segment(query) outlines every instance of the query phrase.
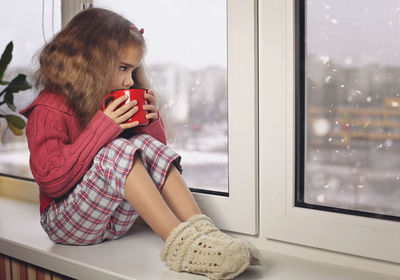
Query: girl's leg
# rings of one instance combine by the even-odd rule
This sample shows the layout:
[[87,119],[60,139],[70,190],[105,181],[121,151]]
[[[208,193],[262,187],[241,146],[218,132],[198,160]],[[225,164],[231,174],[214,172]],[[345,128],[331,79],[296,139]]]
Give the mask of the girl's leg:
[[165,241],[173,229],[179,225],[180,221],[171,210],[166,203],[151,178],[143,164],[139,156],[135,158],[133,167],[127,178],[125,185],[125,197],[129,203],[131,203],[134,208],[137,212],[154,231]]
[[169,171],[163,188],[161,194],[167,204],[172,211],[177,217],[182,222],[186,221],[190,218],[195,215],[201,214],[201,211],[197,203],[194,199],[189,189],[178,171],[175,166],[172,165]]
[[186,271],[206,275],[213,279],[231,279],[246,269],[249,264],[249,253],[246,247],[238,241],[215,238],[201,232],[194,227],[187,220],[194,215],[201,213],[197,205],[180,175],[175,165],[179,165],[179,160],[169,148],[148,136],[142,135],[130,139],[132,144],[140,148],[141,152],[139,156],[134,159],[133,166],[125,181],[124,188],[124,196],[147,223],[165,242],[160,258],[172,269],[178,271]]
[[[165,239],[170,231],[180,223],[178,219],[169,208],[159,192],[165,182],[171,163],[179,164],[179,156],[171,150],[148,135],[138,135],[131,141],[126,139],[118,138],[105,147],[101,149],[94,159],[92,166],[70,194],[63,198],[52,203],[42,215],[41,220],[42,227],[53,241],[64,244],[85,245],[98,243],[106,239],[115,239],[125,234],[138,217],[138,212],[130,205],[135,204],[140,213],[161,237]],[[127,185],[129,202],[125,199],[125,185]]]
[[[162,195],[168,205],[177,217],[183,222],[187,221],[199,231],[205,233],[207,233],[211,236],[224,239],[232,239],[231,237],[221,232],[210,218],[201,214],[201,211],[177,169],[173,165],[169,172],[164,186],[162,190]],[[256,265],[261,264],[262,260],[260,252],[250,243],[242,240],[249,251],[250,255],[250,265]]]

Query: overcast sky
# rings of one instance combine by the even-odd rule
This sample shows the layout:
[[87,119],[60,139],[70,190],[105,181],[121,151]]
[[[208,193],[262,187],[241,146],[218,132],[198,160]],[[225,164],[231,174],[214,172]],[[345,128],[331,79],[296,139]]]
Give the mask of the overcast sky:
[[[139,26],[144,28],[149,51],[146,58],[148,64],[167,62],[176,62],[193,68],[197,68],[215,64],[226,68],[226,0],[94,0],[95,4],[111,9],[122,14]],[[345,65],[361,65],[376,62],[381,62],[385,64],[400,65],[400,0],[307,0],[307,40],[308,52],[333,59],[338,63]],[[29,62],[34,51],[43,45],[44,40],[42,34],[42,0],[1,0],[0,19],[0,50],[2,51],[9,41],[13,40],[15,44],[14,59],[12,63],[16,65],[25,65]],[[45,30],[47,40],[52,36],[51,11],[52,0],[45,0]],[[55,6],[55,31],[60,29],[60,0],[54,0]]]

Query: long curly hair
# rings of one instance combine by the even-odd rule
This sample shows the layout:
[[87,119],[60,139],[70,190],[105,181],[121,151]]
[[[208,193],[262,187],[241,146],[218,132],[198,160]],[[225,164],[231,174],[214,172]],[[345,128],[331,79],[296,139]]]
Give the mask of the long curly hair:
[[[119,58],[124,47],[132,42],[146,53],[146,45],[142,33],[129,21],[123,17],[109,10],[98,8],[91,8],[77,14],[51,41],[44,46],[39,55],[39,68],[36,74],[36,87],[49,89],[66,97],[70,107],[74,109],[82,127],[85,127],[100,108],[105,95],[109,93],[113,74],[119,65]],[[142,68],[139,75],[133,74],[133,79],[137,88],[149,88],[149,84]]]

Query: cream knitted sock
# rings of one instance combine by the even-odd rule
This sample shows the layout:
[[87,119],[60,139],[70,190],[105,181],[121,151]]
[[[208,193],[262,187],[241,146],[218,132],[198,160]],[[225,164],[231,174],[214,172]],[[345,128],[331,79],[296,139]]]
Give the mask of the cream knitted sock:
[[[199,214],[191,217],[187,222],[191,224],[195,228],[199,231],[210,236],[225,239],[234,239],[226,234],[220,231],[212,220],[207,216],[203,214]],[[251,243],[245,240],[240,239],[239,241],[243,243],[247,248],[250,254],[250,265],[260,265],[263,260],[261,255],[258,249],[254,247]]]
[[212,237],[205,235],[198,231],[188,223],[184,222],[173,230],[165,242],[164,248],[161,253],[161,259],[166,262],[169,268],[178,272],[183,271],[205,275],[212,279],[230,279],[236,276],[245,270],[249,264],[249,253],[246,247],[241,243],[235,240],[229,240]]

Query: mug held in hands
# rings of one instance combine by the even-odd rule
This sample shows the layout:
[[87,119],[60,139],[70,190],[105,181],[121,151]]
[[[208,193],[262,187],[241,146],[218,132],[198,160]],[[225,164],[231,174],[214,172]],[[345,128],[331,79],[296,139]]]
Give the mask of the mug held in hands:
[[128,97],[126,101],[119,106],[118,108],[125,104],[134,100],[138,101],[137,102],[138,110],[131,118],[126,121],[126,123],[131,123],[137,121],[139,122],[139,125],[146,125],[150,122],[146,117],[147,111],[143,109],[143,105],[149,104],[148,103],[144,96],[148,89],[136,89],[121,89],[112,91],[111,93],[104,98],[102,106],[103,112],[108,105],[108,104],[113,101],[124,95]]

